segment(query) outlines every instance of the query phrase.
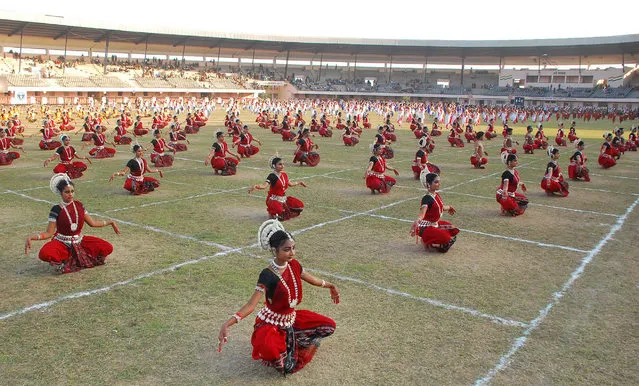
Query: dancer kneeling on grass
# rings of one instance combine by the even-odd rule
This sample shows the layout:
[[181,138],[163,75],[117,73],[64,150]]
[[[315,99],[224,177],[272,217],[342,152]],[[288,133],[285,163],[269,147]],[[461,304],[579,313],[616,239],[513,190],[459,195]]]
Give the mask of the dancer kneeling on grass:
[[585,165],[586,159],[585,155],[583,153],[585,146],[584,141],[580,140],[577,144],[577,150],[570,158],[570,163],[568,168],[569,178],[574,180],[578,180],[582,178],[585,182],[590,182],[589,171]]
[[340,300],[338,288],[333,284],[310,275],[295,258],[295,242],[291,234],[285,231],[282,225],[276,220],[269,220],[260,227],[258,235],[260,245],[266,250],[270,249],[274,256],[267,268],[263,269],[259,276],[255,290],[249,301],[221,325],[218,337],[218,352],[222,351],[223,345],[228,342],[229,327],[238,323],[252,313],[265,295],[264,305],[257,315],[251,340],[253,359],[262,361],[264,365],[274,368],[284,375],[297,372],[310,362],[320,344],[320,340],[333,334],[336,327],[335,320],[311,311],[294,309],[303,301],[302,280],[316,287],[328,288],[333,302],[337,305]]
[[440,174],[440,169],[435,165],[429,162],[428,158],[429,156],[429,147],[430,143],[428,139],[427,133],[418,140],[418,144],[419,148],[415,155],[415,158],[412,165],[412,169],[414,176],[415,181],[419,179],[423,169],[436,174]]
[[11,140],[7,135],[8,130],[0,127],[0,166],[8,165],[12,163],[14,159],[20,158],[20,154],[9,149],[13,148],[20,149],[24,153],[23,146],[13,144]]
[[541,182],[541,188],[544,189],[547,195],[557,194],[564,197],[567,197],[569,193],[568,188],[568,183],[564,181],[560,166],[557,161],[560,158],[559,149],[551,146],[547,150],[548,154],[551,158],[551,160],[547,165],[545,174]]
[[117,225],[113,220],[96,221],[86,212],[82,203],[74,200],[74,184],[66,174],[61,173],[53,176],[50,182],[51,190],[62,197],[62,202],[58,205],[53,206],[49,214],[49,223],[46,231],[35,236],[31,235],[27,237],[25,245],[25,255],[29,252],[32,240],[47,240],[53,237],[51,241],[47,242],[39,251],[39,259],[49,263],[62,273],[69,273],[104,264],[106,257],[113,252],[113,246],[104,240],[95,237],[82,235],[82,230],[85,223],[92,227],[103,227],[111,225],[116,234],[121,234]]
[[[240,156],[228,149],[228,146],[224,139],[224,133],[221,131],[217,131],[216,136],[217,142],[213,143],[211,150],[205,161],[205,165],[209,165],[209,162],[217,175],[219,171],[224,176],[235,175],[238,163],[240,162]],[[227,157],[227,153],[235,157],[236,158]]]
[[501,211],[502,215],[518,216],[524,213],[528,204],[528,198],[516,191],[520,185],[523,192],[527,192],[525,184],[521,183],[519,175],[515,167],[518,166],[518,159],[517,155],[504,152],[502,154],[502,159],[508,168],[502,173],[500,186],[496,192],[496,200],[501,206]]
[[72,179],[82,177],[83,172],[87,170],[87,166],[85,163],[77,161],[72,161],[75,159],[84,159],[90,163],[92,163],[88,157],[83,158],[78,156],[74,147],[70,145],[70,137],[66,134],[59,136],[63,146],[57,148],[53,156],[44,161],[44,167],[47,167],[49,163],[59,157],[60,162],[53,170],[54,174],[65,173]]
[[369,164],[364,178],[366,181],[366,186],[370,189],[372,194],[376,192],[382,193],[386,193],[390,192],[391,187],[396,184],[396,180],[392,177],[385,175],[387,169],[392,170],[396,176],[400,176],[398,170],[387,166],[386,161],[381,155],[382,154],[383,146],[378,143],[371,147],[373,155],[369,160]]
[[480,169],[484,169],[488,161],[487,157],[485,157],[489,154],[485,151],[483,140],[484,132],[480,131],[476,133],[475,132],[474,153],[471,155],[470,160],[471,164],[476,168]]
[[447,252],[455,242],[459,230],[449,222],[440,220],[442,214],[445,210],[451,215],[455,215],[456,211],[451,205],[444,205],[440,196],[437,192],[440,188],[440,175],[433,173],[424,170],[419,178],[428,192],[421,200],[421,209],[419,217],[413,224],[410,232],[411,236],[421,237],[422,242],[427,250],[434,249],[440,252]]
[[115,176],[128,176],[123,187],[134,195],[146,194],[154,190],[160,186],[160,184],[155,178],[143,176],[146,172],[157,173],[163,178],[163,174],[161,170],[157,169],[150,169],[147,162],[143,157],[144,149],[141,145],[137,144],[133,146],[133,151],[135,154],[135,158],[128,161],[125,167],[122,171],[113,173],[108,181],[112,182]]
[[290,182],[288,176],[283,170],[285,165],[280,157],[274,155],[269,162],[269,166],[275,171],[268,175],[266,181],[260,185],[255,185],[247,191],[250,195],[255,189],[262,190],[268,187],[269,191],[266,199],[267,211],[272,218],[276,218],[283,221],[295,217],[299,216],[304,208],[304,203],[300,200],[294,197],[286,196],[286,190],[291,186],[297,186],[308,187],[304,182]]

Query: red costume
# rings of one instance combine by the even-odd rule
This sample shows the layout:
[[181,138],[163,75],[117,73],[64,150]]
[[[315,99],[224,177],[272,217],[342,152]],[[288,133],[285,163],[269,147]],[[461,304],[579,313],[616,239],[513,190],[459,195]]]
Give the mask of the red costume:
[[116,144],[123,145],[127,145],[131,143],[133,139],[127,136],[126,137],[127,132],[126,128],[123,126],[116,126],[115,130],[116,132],[115,136],[114,137],[114,141]]
[[20,158],[20,154],[13,151],[8,151],[11,147],[11,139],[7,137],[3,137],[5,138],[0,138],[0,165],[8,165],[12,163],[14,159]]
[[148,129],[144,129],[142,121],[136,121],[134,128],[134,134],[137,136],[143,136],[147,134],[148,134],[149,130]]
[[570,163],[568,169],[569,178],[574,180],[582,178],[587,182],[590,181],[589,172],[585,165],[586,158],[580,150],[577,150],[570,158]]
[[154,190],[160,186],[160,184],[155,178],[143,176],[149,170],[147,162],[144,158],[136,158],[129,160],[126,165],[130,172],[124,184],[123,188],[135,195],[146,194]]
[[610,143],[606,141],[602,145],[598,159],[599,165],[606,169],[616,165],[616,161],[614,157],[618,155],[615,150]]
[[301,303],[303,297],[301,276],[304,269],[297,260],[293,259],[287,265],[286,269],[279,275],[267,268],[262,271],[259,277],[256,289],[266,295],[264,306],[257,315],[251,340],[253,348],[252,355],[253,359],[262,361],[267,366],[273,367],[284,373],[294,373],[302,369],[312,359],[321,339],[332,335],[336,327],[335,321],[322,315],[306,310],[295,310],[295,306]]
[[102,133],[93,133],[93,139],[95,147],[89,151],[89,155],[90,155],[96,158],[111,158],[116,154],[116,150],[112,148],[105,147],[106,139],[105,135]]
[[279,176],[275,173],[269,174],[266,180],[270,185],[269,191],[266,200],[267,210],[270,216],[278,217],[281,221],[283,221],[300,215],[304,207],[304,203],[300,200],[290,196],[286,196],[286,191],[289,186],[289,180],[288,176],[285,172],[281,172]]
[[[555,161],[550,161],[547,165],[547,173],[543,178],[541,182],[541,188],[545,190],[547,194],[551,195],[555,193],[560,193],[563,197],[567,197],[569,193],[568,188],[568,184],[564,180],[559,164]],[[548,173],[548,169],[552,169],[552,173]]]
[[372,171],[368,172],[366,178],[366,186],[373,191],[377,191],[381,193],[388,193],[392,187],[396,184],[396,180],[393,178],[384,174],[386,170],[386,162],[383,157],[371,156],[372,157],[368,160],[373,163]]
[[415,158],[412,164],[412,169],[414,176],[414,180],[419,180],[422,170],[427,169],[432,173],[440,174],[440,169],[436,166],[428,162],[428,152],[424,151],[423,149],[419,149],[415,154]]
[[166,144],[165,139],[161,138],[159,140],[154,138],[151,142],[154,148],[151,154],[151,160],[155,165],[157,167],[168,167],[172,166],[173,162],[173,156],[169,154],[164,154],[165,146],[166,148]]
[[60,159],[60,163],[53,169],[53,173],[65,173],[72,179],[82,177],[83,172],[87,170],[87,166],[85,163],[77,161],[75,162],[72,160],[75,158],[76,150],[71,146],[66,147],[62,146],[56,149],[56,153],[57,153]]
[[53,150],[57,148],[63,144],[59,141],[52,139],[56,134],[52,128],[46,127],[40,130],[42,134],[43,139],[40,141],[39,145],[40,149],[45,150]]
[[235,158],[227,157],[228,146],[226,142],[215,142],[212,146],[215,150],[213,158],[211,161],[211,166],[216,172],[220,171],[222,175],[226,176],[229,175],[235,175],[237,166],[239,161]]
[[242,157],[251,157],[259,152],[259,147],[252,145],[253,137],[249,132],[245,132],[240,135],[238,145],[238,154]]
[[82,231],[84,223],[85,207],[78,201],[73,201],[68,204],[61,203],[52,207],[49,216],[49,222],[56,222],[56,232],[52,240],[43,245],[39,252],[39,259],[54,265],[64,264],[63,273],[69,273],[104,264],[106,257],[113,252],[113,246],[104,240],[91,236],[82,236]]
[[421,207],[427,206],[428,207],[423,217],[419,219],[417,234],[421,239],[427,249],[433,247],[433,243],[439,252],[447,252],[456,240],[456,236],[459,232],[459,229],[455,227],[449,222],[440,220],[444,205],[438,193],[433,194],[435,195],[427,194],[421,199]]
[[[500,186],[496,192],[496,199],[500,204],[502,209],[502,213],[517,216],[523,214],[527,208],[528,202],[527,197],[517,192],[516,192],[520,179],[518,172],[514,168],[513,170],[507,169],[502,173]],[[508,180],[508,188],[506,198],[502,196],[504,185],[503,180]]]
[[294,156],[293,163],[301,162],[299,164],[305,163],[309,166],[313,167],[318,165],[320,161],[320,155],[317,153],[312,151],[314,145],[310,138],[306,137],[298,139],[297,143],[298,147],[296,151]]

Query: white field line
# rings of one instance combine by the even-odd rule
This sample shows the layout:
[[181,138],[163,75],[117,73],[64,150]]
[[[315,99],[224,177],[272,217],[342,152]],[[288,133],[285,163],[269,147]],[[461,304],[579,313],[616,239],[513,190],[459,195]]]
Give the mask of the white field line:
[[632,177],[620,176],[610,175],[600,174],[590,173],[591,176],[604,177],[620,179],[635,180],[639,180],[639,178],[637,177]]
[[46,225],[49,223],[47,222],[36,222],[34,223],[24,224],[16,226],[3,226],[2,229],[3,231],[7,230],[20,228],[29,227],[37,225]]
[[476,380],[475,385],[485,385],[491,382],[497,373],[507,368],[513,361],[512,357],[526,344],[531,333],[541,325],[552,309],[563,297],[570,289],[577,279],[582,276],[587,265],[600,253],[603,248],[623,226],[626,220],[635,207],[639,202],[638,197],[627,209],[624,215],[620,217],[607,234],[588,255],[584,257],[576,270],[572,272],[571,276],[564,284],[561,289],[553,294],[552,299],[545,307],[539,310],[539,315],[529,323],[529,325],[520,337],[517,337],[513,342],[509,351],[502,356],[496,366],[492,369],[483,377]]
[[[490,237],[503,239],[511,241],[533,244],[544,247],[555,248],[575,252],[584,253],[588,253],[591,251],[570,247],[547,243],[540,242],[532,240],[524,239],[519,238],[494,234],[487,233],[479,231],[472,230],[461,228],[457,228],[461,231],[474,234]],[[378,218],[397,221],[404,222],[413,224],[414,220],[405,219],[382,215],[371,214],[367,214],[368,216]],[[344,210],[340,210],[340,211],[348,213],[349,211]]]
[[[548,208],[562,210],[577,212],[582,213],[586,213],[598,215],[615,217],[618,218],[622,216],[616,214],[593,211],[577,209],[543,204],[531,203],[529,202],[528,206],[535,206]],[[448,194],[458,195],[471,197],[476,198],[484,199],[495,200],[495,197],[491,197],[471,194],[466,193],[454,192],[448,192]]]
[[584,187],[581,187],[577,189],[579,190],[583,190],[600,192],[607,193],[615,194],[628,195],[639,196],[639,193],[635,193],[621,192],[608,190],[602,189],[596,189]]

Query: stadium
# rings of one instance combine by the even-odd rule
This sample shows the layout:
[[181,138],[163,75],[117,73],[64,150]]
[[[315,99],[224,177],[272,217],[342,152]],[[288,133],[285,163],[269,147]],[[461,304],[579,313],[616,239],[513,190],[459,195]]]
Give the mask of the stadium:
[[[0,190],[4,249],[0,256],[3,298],[0,302],[0,384],[569,384],[637,383],[637,242],[638,152],[626,151],[611,169],[597,167],[603,132],[637,126],[639,34],[594,38],[475,41],[307,38],[233,34],[180,33],[170,29],[114,29],[64,22],[47,17],[11,15],[0,22],[0,100],[4,122],[15,113],[25,122],[23,152],[9,165],[0,166]],[[47,227],[47,214],[59,198],[50,192],[51,152],[37,148],[42,119],[68,113],[76,127],[68,135],[79,154],[87,153],[79,135],[87,112],[100,116],[109,139],[119,118],[131,112],[150,129],[157,111],[183,122],[188,114],[206,110],[207,120],[198,133],[188,136],[188,151],[174,154],[173,166],[165,167],[157,189],[146,196],[126,193],[118,174],[133,156],[130,145],[120,145],[112,158],[91,159],[83,177],[75,180],[76,196],[95,220],[118,223],[121,234],[98,227],[84,230],[113,244],[113,252],[103,266],[62,275],[38,258],[40,233]],[[269,157],[281,156],[291,180],[306,183],[287,192],[304,201],[303,214],[282,223],[295,239],[298,258],[306,272],[339,286],[341,302],[333,305],[326,289],[305,283],[304,308],[333,318],[338,326],[303,371],[285,377],[251,358],[252,316],[230,329],[229,342],[218,353],[218,330],[252,296],[259,273],[274,257],[255,243],[258,228],[268,217],[265,191],[246,192],[270,174]],[[468,163],[474,145],[450,146],[441,136],[429,160],[441,167],[441,198],[457,212],[442,215],[460,229],[456,243],[446,254],[428,251],[409,233],[425,190],[410,172],[418,145],[407,116],[420,116],[428,129],[433,121],[449,130],[447,110],[473,114],[476,130],[485,130],[490,119],[511,124],[515,139],[523,139],[528,125],[544,125],[550,137],[560,125],[574,126],[585,145],[592,181],[570,181],[570,197],[552,197],[538,187],[550,157],[542,150],[527,155],[520,149],[519,172],[528,189],[529,206],[523,217],[502,217],[495,196],[503,170],[501,137],[485,143],[489,164],[479,170]],[[257,124],[259,114],[299,117],[310,123],[316,112],[332,119],[355,119],[365,109],[373,130],[362,129],[359,146],[345,147],[335,126],[333,137],[313,136],[322,160],[314,167],[294,163],[295,145]],[[226,134],[231,110],[260,139],[260,153],[240,160],[235,175],[220,176],[207,165],[217,130]],[[390,194],[371,194],[364,181],[376,130],[389,119],[395,124],[394,157],[387,162],[400,172]],[[559,161],[566,172],[576,144],[568,143]],[[135,137],[134,142],[150,148],[151,134]],[[29,252],[22,240],[36,234]]]

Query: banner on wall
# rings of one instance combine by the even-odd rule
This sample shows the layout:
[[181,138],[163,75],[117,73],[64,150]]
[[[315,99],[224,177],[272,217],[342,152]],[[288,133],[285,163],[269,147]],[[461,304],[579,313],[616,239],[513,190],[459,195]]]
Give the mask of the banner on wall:
[[28,97],[26,89],[15,89],[14,92],[13,101],[10,103],[15,104],[26,104],[28,101]]

